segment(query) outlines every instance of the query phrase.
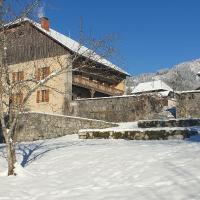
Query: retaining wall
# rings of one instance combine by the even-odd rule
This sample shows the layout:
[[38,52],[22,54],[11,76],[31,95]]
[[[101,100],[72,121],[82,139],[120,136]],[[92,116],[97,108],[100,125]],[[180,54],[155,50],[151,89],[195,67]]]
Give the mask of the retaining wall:
[[179,119],[163,120],[144,120],[138,121],[138,127],[140,128],[144,128],[161,127],[185,127],[200,126],[200,119],[195,119],[191,118],[193,119]]
[[79,133],[79,138],[82,139],[110,139],[120,139],[139,140],[159,140],[178,139],[185,139],[198,134],[198,130],[187,129],[182,128],[178,127],[179,128],[166,128],[160,129],[156,128],[152,129],[137,129],[122,131],[124,130],[113,131],[101,130],[103,131],[95,130],[81,130]]
[[25,113],[20,118],[20,122],[17,128],[17,132],[15,140],[18,141],[30,141],[42,139],[47,139],[54,138],[70,134],[79,133],[77,132],[81,129],[96,128],[106,128],[110,127],[117,126],[116,124],[106,122],[98,120],[87,119],[76,117],[60,115],[56,115],[40,113]]
[[99,98],[89,99],[84,99],[76,100],[71,103],[70,109],[70,115],[88,118],[95,119],[103,120],[111,122],[124,122],[135,121],[145,119],[152,119],[167,118],[161,115],[164,107],[168,105],[168,97],[162,97],[155,95],[145,95],[135,95],[116,97]]

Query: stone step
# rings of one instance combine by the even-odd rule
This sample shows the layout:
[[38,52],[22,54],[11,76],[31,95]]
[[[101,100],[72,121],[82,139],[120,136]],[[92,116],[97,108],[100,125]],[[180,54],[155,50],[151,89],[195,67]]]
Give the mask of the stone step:
[[185,127],[200,126],[200,119],[190,118],[186,118],[184,119],[177,119],[161,120],[142,120],[138,121],[138,127],[141,128],[145,128],[162,127]]
[[113,130],[109,131],[104,129],[100,130],[101,129],[80,130],[79,133],[79,138],[82,139],[121,139],[140,140],[159,140],[178,139],[183,139],[191,137],[189,136],[197,135],[199,130],[191,128],[147,128],[145,129],[137,128],[130,130]]

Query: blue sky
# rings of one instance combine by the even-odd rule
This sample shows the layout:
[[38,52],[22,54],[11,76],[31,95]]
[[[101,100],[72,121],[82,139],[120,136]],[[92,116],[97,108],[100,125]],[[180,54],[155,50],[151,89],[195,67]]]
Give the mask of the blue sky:
[[136,74],[156,71],[162,68],[169,68],[178,63],[193,59],[200,58],[200,0],[55,0],[43,0],[45,8],[45,15],[51,19],[51,27],[76,39],[79,37],[79,30],[80,16],[83,17],[85,33],[92,33],[93,36],[100,37],[112,33],[119,35],[115,45],[121,55],[113,59],[114,62],[132,74]]

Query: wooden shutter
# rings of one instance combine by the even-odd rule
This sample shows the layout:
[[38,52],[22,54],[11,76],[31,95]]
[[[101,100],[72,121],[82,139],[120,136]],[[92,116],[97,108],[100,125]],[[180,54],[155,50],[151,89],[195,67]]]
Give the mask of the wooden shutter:
[[49,90],[45,90],[45,102],[49,102]]
[[15,82],[16,78],[16,73],[14,71],[12,74],[12,82]]
[[41,80],[41,68],[38,68],[38,80]]
[[35,68],[35,78],[37,81],[38,77],[38,70],[39,69]]
[[41,68],[41,73],[42,75],[41,76],[43,80],[46,76],[46,68],[44,67],[45,68]]
[[38,80],[39,82],[41,75],[41,68],[38,68],[36,71],[36,80]]
[[50,67],[46,67],[46,77],[50,75]]
[[40,101],[40,91],[37,91],[36,102],[37,103],[41,102]]
[[17,82],[20,81],[20,72],[16,72],[16,78]]
[[19,104],[22,105],[23,101],[23,93],[21,91],[19,94]]
[[41,102],[45,102],[45,90],[41,90]]
[[24,71],[21,71],[20,74],[20,81],[23,81],[24,79]]

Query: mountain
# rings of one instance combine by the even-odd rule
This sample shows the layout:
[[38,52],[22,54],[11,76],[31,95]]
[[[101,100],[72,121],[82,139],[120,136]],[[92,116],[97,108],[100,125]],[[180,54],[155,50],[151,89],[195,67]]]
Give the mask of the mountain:
[[129,77],[127,80],[127,88],[132,88],[139,84],[139,83],[144,82],[156,80],[162,80],[175,90],[179,91],[186,90],[194,90],[200,87],[200,79],[197,75],[197,74],[200,70],[200,58],[196,60],[190,61],[178,64],[169,69],[162,69],[154,73],[148,73],[142,74],[135,76]]

